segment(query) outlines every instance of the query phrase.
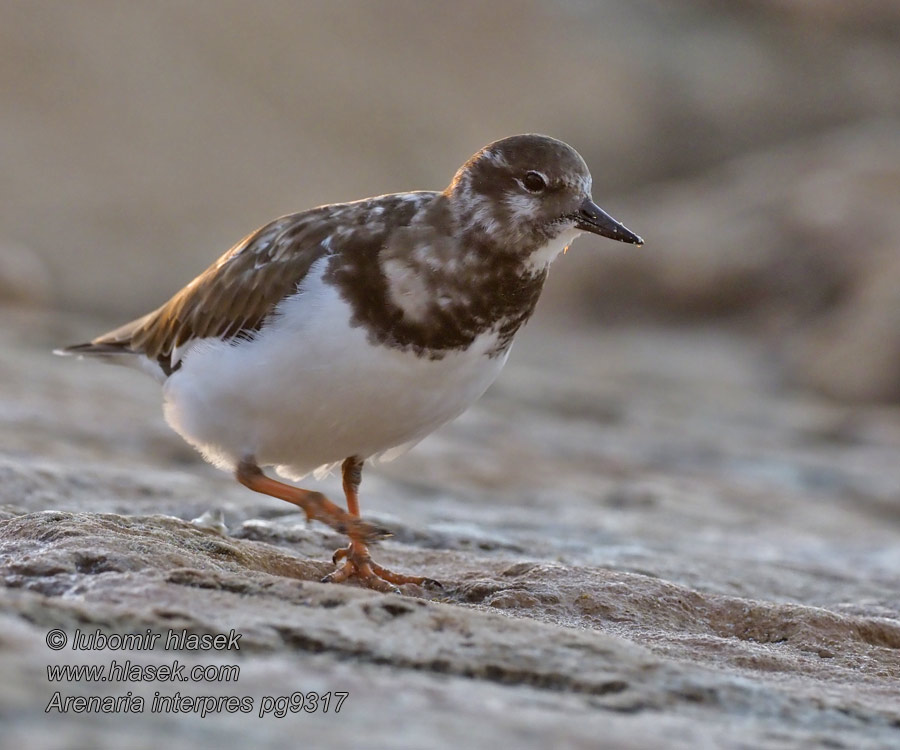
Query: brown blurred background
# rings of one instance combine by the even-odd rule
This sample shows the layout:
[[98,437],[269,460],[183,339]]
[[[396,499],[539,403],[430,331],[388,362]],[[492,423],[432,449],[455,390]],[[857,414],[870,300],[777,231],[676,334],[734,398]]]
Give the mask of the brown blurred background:
[[547,320],[606,326],[715,326],[767,344],[778,381],[811,388],[845,400],[900,401],[900,3],[883,0],[745,0],[725,4],[698,0],[558,0],[554,2],[310,2],[217,0],[158,2],[2,0],[0,9],[0,298],[9,305],[46,306],[120,322],[156,306],[248,231],[278,215],[318,204],[401,190],[442,188],[464,158],[490,140],[517,132],[538,131],[566,140],[581,151],[593,170],[596,201],[647,239],[641,250],[585,237],[556,265],[540,313]]

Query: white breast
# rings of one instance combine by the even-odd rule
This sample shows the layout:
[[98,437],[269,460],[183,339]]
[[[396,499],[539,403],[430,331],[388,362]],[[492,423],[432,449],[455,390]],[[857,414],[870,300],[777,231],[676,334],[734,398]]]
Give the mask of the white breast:
[[230,470],[245,456],[254,456],[261,465],[274,465],[281,474],[295,480],[315,470],[324,470],[351,455],[392,458],[462,412],[484,392],[500,372],[509,352],[493,358],[486,355],[496,343],[495,334],[483,334],[467,350],[450,352],[439,361],[369,342],[364,328],[350,326],[351,310],[335,288],[322,282],[326,258],[316,263],[298,293],[282,302],[276,318],[251,341],[225,342],[213,338],[197,342],[185,355],[182,367],[167,380],[164,390],[166,417],[171,426],[215,465]]

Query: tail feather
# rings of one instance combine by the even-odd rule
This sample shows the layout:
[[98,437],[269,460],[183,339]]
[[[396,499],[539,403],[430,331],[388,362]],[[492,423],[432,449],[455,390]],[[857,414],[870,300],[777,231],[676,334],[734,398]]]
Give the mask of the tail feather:
[[170,368],[167,372],[159,361],[149,359],[139,347],[134,346],[133,339],[134,334],[153,313],[143,317],[102,335],[89,342],[58,348],[52,352],[60,356],[91,357],[103,362],[133,367],[149,374],[162,383],[171,372]]
[[94,356],[140,354],[141,352],[132,347],[133,336],[155,313],[155,311],[127,323],[115,329],[101,335],[88,342],[64,347],[54,350],[54,354],[65,356]]
[[96,343],[90,342],[54,349],[53,353],[60,356],[98,356],[121,355],[136,354],[132,350],[128,348],[127,342],[117,343],[98,342]]

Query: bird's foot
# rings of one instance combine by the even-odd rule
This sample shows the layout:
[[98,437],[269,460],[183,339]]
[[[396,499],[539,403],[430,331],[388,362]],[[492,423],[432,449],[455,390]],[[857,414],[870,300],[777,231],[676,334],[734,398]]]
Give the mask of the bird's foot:
[[343,559],[343,564],[334,571],[323,578],[323,582],[340,583],[354,578],[368,588],[384,592],[395,592],[400,585],[411,583],[431,588],[444,588],[437,580],[421,576],[413,576],[397,573],[381,566],[372,561],[366,545],[352,540],[349,546],[339,549],[334,553],[333,561],[336,565]]

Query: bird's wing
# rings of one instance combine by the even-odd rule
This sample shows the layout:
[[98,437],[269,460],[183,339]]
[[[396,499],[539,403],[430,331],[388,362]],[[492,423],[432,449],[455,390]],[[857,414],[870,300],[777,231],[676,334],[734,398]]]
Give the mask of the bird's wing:
[[294,292],[316,260],[330,253],[328,238],[333,232],[334,222],[327,206],[277,219],[247,236],[157,310],[96,338],[89,343],[66,348],[62,353],[77,354],[140,354],[157,361],[166,375],[179,368],[181,356],[190,342],[209,337],[227,339],[256,332],[282,299]]

